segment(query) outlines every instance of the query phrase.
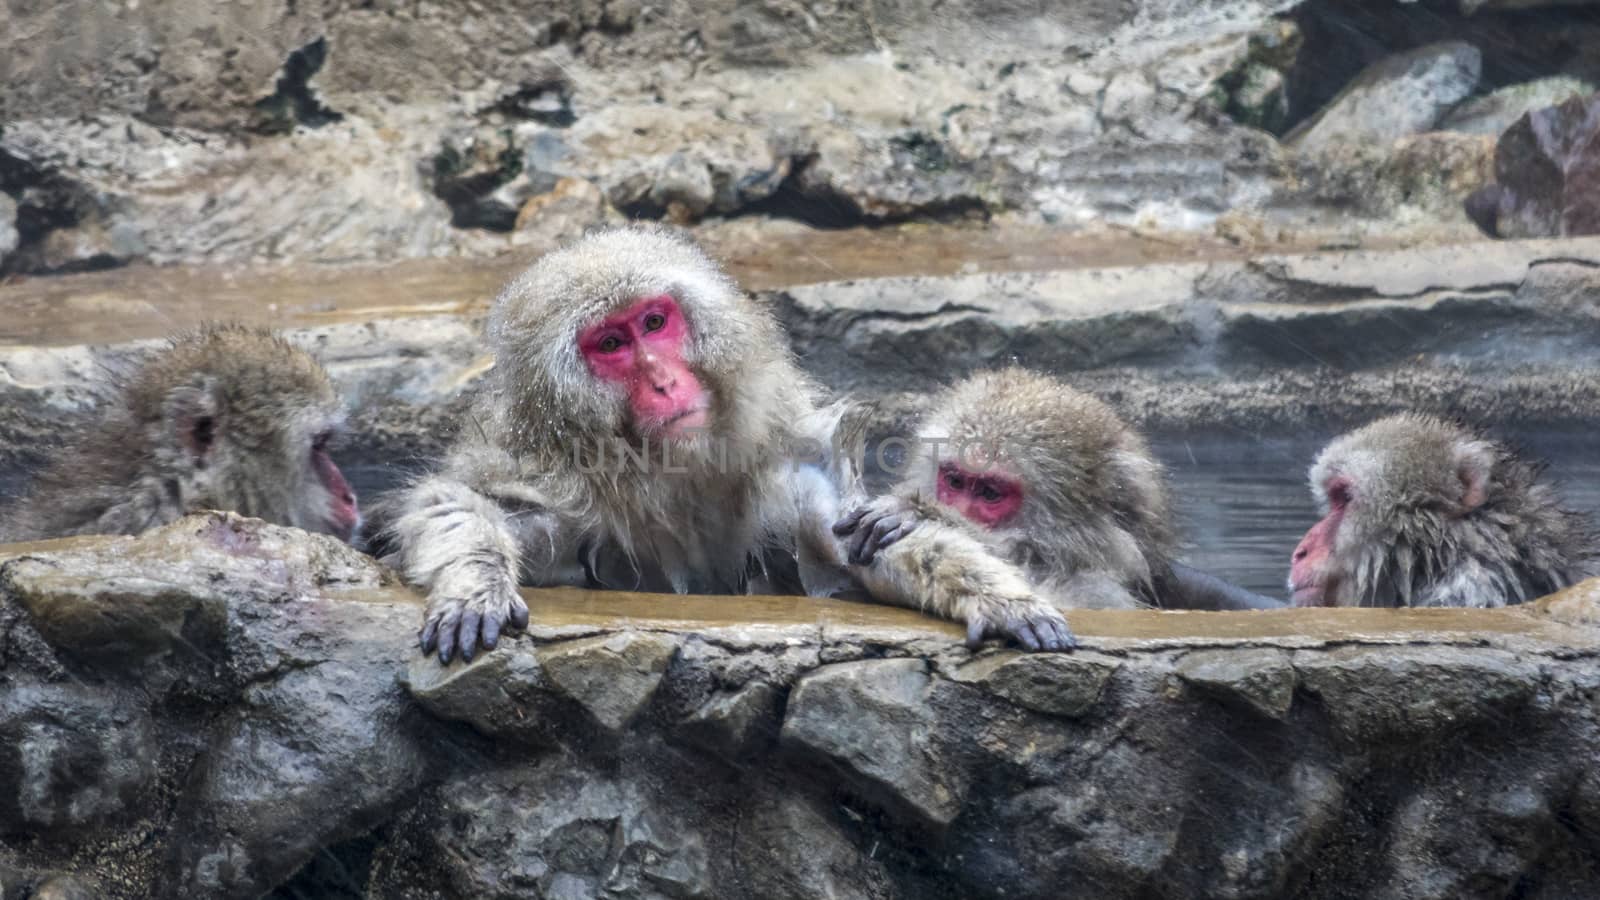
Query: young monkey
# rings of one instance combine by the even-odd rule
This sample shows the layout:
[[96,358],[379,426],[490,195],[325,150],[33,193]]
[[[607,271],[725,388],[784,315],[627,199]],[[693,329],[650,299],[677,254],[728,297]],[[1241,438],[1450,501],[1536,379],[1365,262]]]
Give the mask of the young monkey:
[[1287,587],[1296,606],[1414,606],[1491,607],[1524,602],[1600,573],[1600,548],[1591,519],[1562,506],[1553,487],[1539,479],[1540,468],[1522,460],[1505,446],[1483,438],[1458,425],[1427,415],[1401,414],[1381,419],[1332,441],[1318,456],[1309,473],[1312,493],[1324,515],[1293,551]]
[[174,337],[168,347],[151,355],[119,390],[119,395],[72,435],[62,453],[38,475],[30,492],[11,509],[0,514],[0,543],[80,534],[134,534],[201,509],[225,510],[352,540],[360,522],[356,496],[328,452],[344,423],[343,409],[326,371],[307,353],[268,331],[238,326],[212,326]]
[[887,552],[915,554],[953,532],[971,536],[1016,568],[1038,593],[1058,606],[1072,608],[1136,608],[1157,603],[1158,586],[1172,574],[1170,560],[1176,541],[1163,473],[1141,436],[1102,402],[1043,375],[1013,368],[978,374],[940,394],[920,427],[901,482],[890,494],[852,512],[833,526],[836,533],[849,538],[849,560],[871,575]]

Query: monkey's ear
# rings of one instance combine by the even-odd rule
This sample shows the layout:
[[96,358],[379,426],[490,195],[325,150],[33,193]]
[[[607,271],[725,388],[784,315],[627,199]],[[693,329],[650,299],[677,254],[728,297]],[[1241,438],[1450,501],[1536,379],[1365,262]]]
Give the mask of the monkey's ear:
[[197,465],[203,465],[215,442],[217,405],[208,385],[202,386],[185,385],[173,389],[166,396],[163,406],[164,420],[169,433]]
[[1459,500],[1463,513],[1476,509],[1486,501],[1489,481],[1494,458],[1493,448],[1480,440],[1457,445],[1455,464],[1457,477],[1461,490]]

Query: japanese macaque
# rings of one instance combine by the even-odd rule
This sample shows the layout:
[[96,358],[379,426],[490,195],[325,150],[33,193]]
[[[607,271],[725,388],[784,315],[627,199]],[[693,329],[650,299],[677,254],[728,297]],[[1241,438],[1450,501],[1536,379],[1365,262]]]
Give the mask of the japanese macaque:
[[1043,375],[1016,368],[979,374],[943,392],[922,424],[900,483],[891,493],[857,509],[834,525],[835,532],[848,538],[848,561],[865,569],[869,581],[887,549],[918,556],[921,544],[936,545],[952,532],[974,537],[1011,565],[1041,595],[1063,608],[1136,608],[1155,605],[1219,609],[1271,608],[1281,605],[1172,561],[1176,540],[1164,472],[1141,437],[1106,404]]
[[1551,485],[1539,480],[1540,468],[1518,458],[1511,450],[1454,424],[1430,416],[1403,414],[1382,419],[1332,441],[1309,469],[1312,492],[1323,515],[1294,550],[1287,585],[1296,606],[1395,606],[1494,607],[1533,599],[1600,572],[1600,546],[1589,518],[1562,507]]
[[173,338],[169,346],[151,355],[115,392],[115,397],[81,426],[16,506],[0,515],[0,541],[19,541],[79,534],[134,534],[204,508],[229,511],[352,540],[361,522],[356,496],[330,455],[330,446],[341,430],[345,416],[328,375],[312,356],[272,333],[239,326],[213,326]]
[[[495,646],[503,629],[525,627],[529,614],[517,584],[707,593],[757,591],[826,594],[858,588],[846,571],[842,545],[829,529],[859,478],[845,436],[850,404],[822,405],[820,392],[797,368],[776,320],[687,239],[665,229],[638,226],[600,231],[543,258],[505,288],[494,303],[486,333],[497,363],[441,470],[385,501],[383,534],[390,562],[429,595],[419,644],[445,663]],[[972,566],[946,561],[907,573],[877,599],[920,606],[967,623],[969,635],[1011,637],[1034,648],[1065,649],[1065,620],[974,545]]]

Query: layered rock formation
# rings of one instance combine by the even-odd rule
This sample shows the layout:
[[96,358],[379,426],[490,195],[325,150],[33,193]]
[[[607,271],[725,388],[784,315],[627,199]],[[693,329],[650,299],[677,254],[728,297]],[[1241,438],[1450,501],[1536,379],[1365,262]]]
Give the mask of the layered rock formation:
[[0,896],[11,897],[1051,897],[1078,890],[1099,896],[1338,897],[1579,897],[1600,865],[1600,790],[1591,762],[1600,743],[1600,610],[1592,584],[1527,607],[1487,611],[1283,611],[1268,613],[1073,613],[1084,648],[1066,656],[963,649],[958,628],[899,610],[801,598],[707,598],[536,591],[530,632],[469,665],[445,669],[413,652],[419,602],[367,559],[327,539],[231,516],[204,514],[137,538],[93,538],[0,549]]
[[294,0],[234,5],[165,0],[122,6],[77,0],[17,8],[0,46],[0,272],[67,272],[139,262],[331,261],[492,254],[516,246],[541,247],[590,223],[625,215],[690,223],[731,217],[794,219],[821,226],[975,217],[1015,218],[1070,228],[1107,223],[1183,231],[1214,231],[1251,244],[1294,237],[1441,239],[1471,233],[1460,200],[1489,180],[1492,137],[1539,98],[1552,103],[1598,82],[1600,27],[1582,11],[1544,4],[1383,3],[1276,0],[1207,4],[1106,0],[1058,5],[926,2],[821,4],[776,0],[641,4],[630,0],[520,0],[498,4],[351,4]]

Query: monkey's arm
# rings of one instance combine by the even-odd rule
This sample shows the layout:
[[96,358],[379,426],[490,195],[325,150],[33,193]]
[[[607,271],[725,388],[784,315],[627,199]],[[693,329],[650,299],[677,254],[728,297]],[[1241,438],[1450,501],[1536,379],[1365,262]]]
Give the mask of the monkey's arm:
[[420,641],[424,653],[436,649],[446,664],[456,652],[469,661],[479,646],[493,649],[503,628],[525,628],[529,610],[516,590],[520,574],[530,569],[533,583],[553,583],[559,560],[567,556],[576,530],[558,514],[559,508],[536,483],[524,477],[515,457],[498,448],[470,443],[456,449],[441,472],[420,481],[396,498],[386,536],[394,551],[386,558],[409,582],[427,590],[429,599]]
[[1030,650],[1068,650],[1077,644],[1060,611],[1037,595],[1022,572],[960,529],[937,521],[923,521],[917,529],[878,551],[870,564],[850,567],[874,598],[936,613],[943,617],[967,623],[968,646],[974,646],[987,637],[1010,638]]
[[503,624],[520,629],[527,624],[528,608],[515,589],[521,551],[505,512],[498,504],[449,475],[436,475],[423,480],[407,491],[388,533],[395,550],[389,560],[407,581],[428,591],[428,604],[419,642],[425,654],[437,647],[441,663],[448,663],[458,647],[463,659],[470,661],[480,642],[484,648],[494,648]]
[[1179,562],[1171,562],[1171,579],[1162,586],[1159,599],[1163,608],[1198,610],[1259,610],[1284,608],[1284,601],[1255,593]]

